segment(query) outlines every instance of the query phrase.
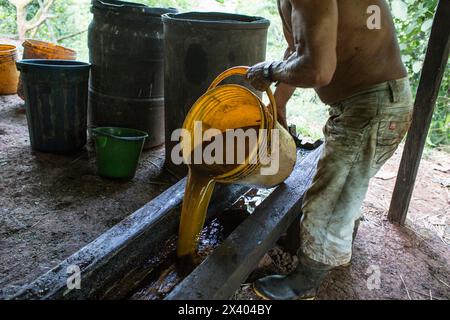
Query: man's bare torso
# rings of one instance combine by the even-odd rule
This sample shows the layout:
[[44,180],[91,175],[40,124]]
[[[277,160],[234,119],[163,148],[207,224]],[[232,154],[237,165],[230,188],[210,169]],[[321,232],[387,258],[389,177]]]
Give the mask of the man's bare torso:
[[[406,70],[402,62],[394,26],[388,5],[385,0],[337,0],[339,14],[338,21],[338,34],[336,51],[337,57],[337,67],[331,82],[327,86],[315,89],[322,101],[326,103],[333,103],[341,100],[372,85],[386,81],[401,78],[407,75]],[[285,36],[291,50],[295,48],[291,25],[291,0],[278,0],[282,19]],[[378,5],[381,9],[381,28],[370,30],[367,26],[367,21],[370,15],[366,11],[370,5]]]

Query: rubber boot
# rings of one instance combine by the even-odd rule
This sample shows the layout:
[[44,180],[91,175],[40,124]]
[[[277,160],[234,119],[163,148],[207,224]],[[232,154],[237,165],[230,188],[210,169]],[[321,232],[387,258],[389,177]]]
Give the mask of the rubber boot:
[[254,292],[261,298],[269,300],[311,300],[315,298],[318,288],[328,273],[333,267],[313,260],[303,255],[300,255],[297,268],[290,274],[286,276],[280,275],[275,275],[269,276],[259,279],[253,283]]

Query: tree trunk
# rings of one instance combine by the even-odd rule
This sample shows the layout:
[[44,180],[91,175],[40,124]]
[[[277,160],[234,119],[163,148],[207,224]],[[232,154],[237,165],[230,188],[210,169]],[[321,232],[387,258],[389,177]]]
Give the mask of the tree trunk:
[[27,31],[32,30],[37,28],[49,18],[52,16],[48,14],[50,8],[54,1],[55,0],[39,1],[39,9],[32,19],[27,20],[27,13],[26,6],[32,2],[32,0],[10,0],[8,1],[16,7],[16,19],[18,34],[20,40],[24,40],[26,36]]

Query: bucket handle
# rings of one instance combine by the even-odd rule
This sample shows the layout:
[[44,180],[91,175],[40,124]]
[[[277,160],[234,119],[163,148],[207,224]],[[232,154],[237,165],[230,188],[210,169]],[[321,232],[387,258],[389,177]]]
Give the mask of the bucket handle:
[[122,8],[126,5],[124,4],[115,4],[111,3],[107,2],[109,3],[99,0],[97,1],[106,7],[108,6],[113,7]]
[[[235,75],[239,75],[246,76],[247,73],[250,68],[246,66],[237,66],[229,69],[223,72],[219,75],[216,78],[211,84],[208,89],[208,91],[213,89],[217,87],[222,81],[231,76]],[[267,87],[266,93],[269,99],[270,103],[270,108],[272,116],[274,122],[272,123],[276,124],[277,120],[277,109],[275,99],[271,89]]]

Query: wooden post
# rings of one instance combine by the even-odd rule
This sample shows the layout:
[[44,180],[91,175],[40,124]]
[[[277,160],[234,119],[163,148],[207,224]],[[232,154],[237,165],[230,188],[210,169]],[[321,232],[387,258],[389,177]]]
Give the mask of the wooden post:
[[390,221],[401,224],[405,223],[409,205],[414,187],[416,177],[433,113],[435,104],[449,55],[450,11],[450,0],[440,0],[435,15],[428,47],[414,106],[414,112],[411,127],[407,137],[391,202],[388,216]]

